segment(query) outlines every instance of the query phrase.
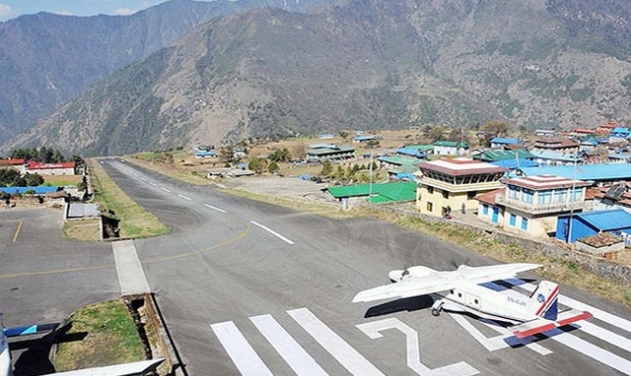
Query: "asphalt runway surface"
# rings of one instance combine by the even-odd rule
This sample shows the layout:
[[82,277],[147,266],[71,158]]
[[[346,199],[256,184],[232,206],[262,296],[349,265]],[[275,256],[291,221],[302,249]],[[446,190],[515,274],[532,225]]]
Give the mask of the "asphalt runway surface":
[[[134,241],[150,286],[155,293],[171,333],[190,375],[485,375],[631,375],[631,311],[621,306],[568,287],[562,287],[560,304],[592,312],[595,317],[562,330],[555,330],[518,344],[503,328],[468,317],[444,313],[434,318],[427,308],[433,302],[425,297],[373,304],[354,304],[350,301],[358,291],[388,283],[387,271],[422,264],[440,270],[452,270],[461,262],[476,266],[496,263],[475,253],[428,236],[370,218],[334,220],[221,193],[207,187],[192,186],[115,159],[103,160],[103,167],[126,193],[171,228],[171,233],[161,237]],[[0,277],[1,292],[10,296],[13,283],[33,279],[46,291],[50,287],[40,278],[50,278],[73,288],[70,280],[82,275],[82,271],[30,276],[31,270],[45,269],[48,265],[24,265],[17,263],[22,277]],[[82,286],[75,299],[84,301],[113,294],[116,283],[115,269],[97,268],[104,290],[94,285]],[[70,264],[54,265],[55,268],[80,268],[111,261],[111,252],[100,252],[99,243]],[[38,306],[42,312],[55,312],[53,302],[46,301]],[[527,293],[532,285],[515,279],[516,289]],[[58,310],[63,311],[78,303],[67,301]],[[12,240],[10,235],[2,237],[2,244]],[[3,274],[15,273],[3,265]]]

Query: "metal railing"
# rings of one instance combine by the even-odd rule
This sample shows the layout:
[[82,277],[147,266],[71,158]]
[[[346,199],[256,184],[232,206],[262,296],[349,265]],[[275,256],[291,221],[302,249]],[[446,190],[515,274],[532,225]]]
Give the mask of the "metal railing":
[[495,202],[502,205],[524,211],[530,213],[541,213],[562,212],[583,209],[583,201],[576,201],[539,204],[523,202],[515,199],[507,198],[503,195],[499,194],[495,196]]

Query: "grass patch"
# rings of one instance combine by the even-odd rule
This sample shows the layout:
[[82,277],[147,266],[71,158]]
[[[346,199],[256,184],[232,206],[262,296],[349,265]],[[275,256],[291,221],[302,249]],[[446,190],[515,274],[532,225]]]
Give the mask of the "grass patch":
[[82,175],[43,175],[44,181],[44,186],[77,186],[82,180]]
[[[170,157],[165,158],[162,153],[146,153],[142,154],[134,155],[130,158],[125,158],[126,161],[173,178],[194,185],[210,185],[214,183],[207,178],[205,170],[209,168],[201,167],[187,169],[182,166],[177,166],[169,159],[177,159],[181,156],[178,154],[172,158]],[[183,152],[178,152],[183,154]]]
[[129,196],[125,194],[105,172],[100,164],[95,159],[91,159],[86,162],[90,168],[91,174],[91,182],[94,186],[95,198],[95,202],[99,203],[106,216],[110,216],[120,221],[118,225],[120,232],[120,237],[125,238],[142,238],[161,235],[169,232],[169,229],[154,216],[132,200]]
[[74,220],[66,221],[62,230],[64,235],[68,238],[78,240],[96,242],[102,240],[101,227],[101,218],[85,218]]
[[[60,342],[53,359],[54,369],[58,372],[95,367],[145,360],[145,356],[141,341],[132,318],[124,302],[120,300],[114,300],[87,306],[77,311],[69,318],[67,323],[71,325],[70,329],[60,337]],[[75,339],[85,334],[83,339]]]

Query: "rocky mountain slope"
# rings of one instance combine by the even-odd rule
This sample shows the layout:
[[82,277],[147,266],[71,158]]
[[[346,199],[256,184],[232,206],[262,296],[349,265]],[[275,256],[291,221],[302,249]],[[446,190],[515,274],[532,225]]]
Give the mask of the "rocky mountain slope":
[[234,13],[257,7],[272,7],[297,11],[305,11],[316,5],[331,3],[333,0],[254,0],[199,2],[184,0],[173,0],[129,16],[110,16],[76,17],[42,13],[24,16],[0,24],[0,143],[34,125],[38,119],[49,116],[55,110],[80,94],[90,86],[109,76],[113,72],[158,50],[169,45],[196,26],[217,16]]
[[283,135],[343,129],[398,128],[412,124],[441,123],[459,127],[494,120],[505,120],[517,126],[537,127],[591,125],[609,118],[625,119],[631,115],[631,64],[629,60],[631,3],[623,0],[514,0],[500,2],[487,0],[346,0],[308,15],[269,9],[257,9],[217,18],[192,30],[176,43],[123,70],[92,89],[13,142],[9,146],[49,145],[62,150],[87,154],[118,154],[150,149],[173,147],[199,142],[212,143],[273,134]]

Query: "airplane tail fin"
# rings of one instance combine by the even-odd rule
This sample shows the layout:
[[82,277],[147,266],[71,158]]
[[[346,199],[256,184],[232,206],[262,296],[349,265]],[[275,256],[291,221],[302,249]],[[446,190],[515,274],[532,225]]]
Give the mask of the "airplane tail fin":
[[548,281],[541,281],[537,287],[530,296],[528,304],[528,310],[535,315],[549,320],[556,321],[558,316],[558,302],[559,288],[558,284]]

